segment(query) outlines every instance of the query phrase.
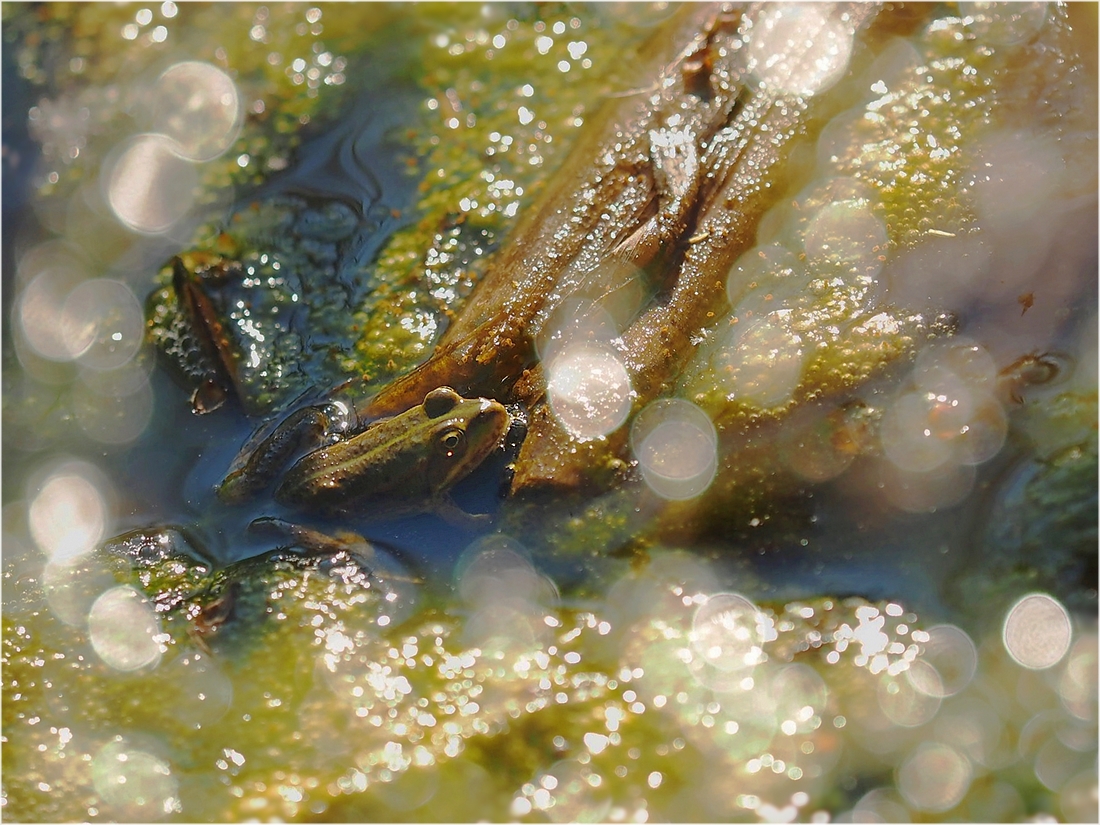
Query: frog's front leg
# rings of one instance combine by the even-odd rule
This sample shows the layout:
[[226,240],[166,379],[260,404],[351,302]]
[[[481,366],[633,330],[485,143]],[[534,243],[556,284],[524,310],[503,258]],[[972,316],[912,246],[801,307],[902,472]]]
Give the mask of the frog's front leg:
[[284,549],[318,557],[327,557],[334,565],[344,559],[351,560],[366,577],[380,582],[384,580],[420,584],[424,581],[422,577],[403,570],[395,560],[403,555],[397,547],[386,543],[370,540],[355,532],[342,530],[329,534],[304,525],[272,517],[264,517],[251,521],[249,531],[256,534],[270,536],[289,542]]
[[294,456],[320,448],[331,442],[333,438],[346,433],[354,427],[354,414],[347,405],[339,400],[323,404],[307,406],[294,411],[272,428],[263,428],[246,443],[234,460],[225,478],[217,488],[217,495],[226,503],[237,503],[253,496],[271,486]]
[[450,525],[460,529],[473,531],[485,529],[493,523],[494,516],[490,513],[471,513],[464,510],[447,494],[433,499],[430,509]]

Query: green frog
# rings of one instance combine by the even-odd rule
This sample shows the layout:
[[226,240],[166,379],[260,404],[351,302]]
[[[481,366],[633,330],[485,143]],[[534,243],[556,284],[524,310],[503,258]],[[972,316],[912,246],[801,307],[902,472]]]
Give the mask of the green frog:
[[502,403],[484,398],[465,398],[448,386],[428,391],[422,403],[396,416],[377,421],[351,437],[307,453],[291,466],[274,492],[276,500],[289,507],[321,512],[346,512],[372,506],[384,507],[387,515],[414,510],[431,510],[460,521],[472,518],[450,501],[449,490],[483,462],[501,443],[510,425],[510,417]]

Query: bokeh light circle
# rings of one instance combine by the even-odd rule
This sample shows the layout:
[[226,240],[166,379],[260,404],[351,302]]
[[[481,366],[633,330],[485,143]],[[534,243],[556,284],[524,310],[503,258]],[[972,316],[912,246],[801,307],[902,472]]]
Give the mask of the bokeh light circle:
[[934,391],[960,384],[970,389],[988,389],[993,386],[997,376],[997,367],[992,357],[985,348],[976,342],[963,336],[954,336],[944,340],[938,340],[923,348],[918,355],[911,374],[912,381],[920,389]]
[[790,310],[776,310],[756,320],[734,326],[723,346],[718,349],[711,360],[729,395],[766,409],[789,403],[801,379],[804,356],[801,336],[790,327]]
[[920,693],[937,698],[946,698],[959,693],[971,682],[977,669],[978,657],[976,646],[968,634],[956,625],[942,624],[931,627],[926,630],[927,639],[922,645],[921,657],[918,661],[922,667],[912,667],[907,673],[910,682]]
[[930,470],[924,471],[912,471],[901,469],[888,460],[880,464],[879,487],[886,500],[903,511],[914,513],[927,513],[957,505],[969,495],[975,484],[976,472],[972,465],[948,461]]
[[397,775],[394,781],[379,784],[375,786],[375,791],[386,807],[392,811],[405,813],[412,812],[425,805],[440,791],[441,779],[438,771],[424,770],[407,770]]
[[211,64],[195,61],[185,61],[172,66],[161,75],[155,86],[156,104],[155,129],[174,141],[183,157],[196,161],[209,161],[223,154],[234,142],[241,128],[242,116],[239,95],[233,80],[224,72]]
[[455,584],[458,595],[471,611],[464,626],[462,637],[467,644],[478,647],[484,651],[529,650],[549,630],[542,618],[558,601],[557,588],[551,580],[536,570],[527,557],[525,548],[507,535],[496,534],[479,539],[464,550],[455,567]]
[[26,342],[37,355],[53,361],[72,361],[80,352],[74,353],[68,336],[65,309],[68,297],[89,277],[79,265],[71,264],[47,267],[36,273],[19,294],[14,315],[18,322]]
[[89,437],[103,444],[122,445],[132,443],[144,433],[152,419],[154,408],[154,394],[148,381],[130,392],[115,394],[104,393],[100,389],[81,382],[74,387],[72,399],[73,411],[80,427]]
[[1008,612],[1004,621],[1002,637],[1005,648],[1013,659],[1024,667],[1037,670],[1051,667],[1060,661],[1069,649],[1072,638],[1072,628],[1067,611],[1058,601],[1044,593],[1031,593],[1019,599]]
[[927,471],[944,463],[949,458],[949,449],[941,439],[933,438],[933,432],[926,426],[929,403],[924,394],[914,392],[904,394],[891,405],[884,418],[881,432],[882,446],[886,455],[895,466],[910,471]]
[[785,308],[804,294],[808,280],[804,265],[792,251],[780,244],[753,247],[740,256],[729,271],[726,282],[727,296],[734,313],[742,321],[781,308]]
[[550,363],[561,353],[571,347],[596,346],[607,345],[619,334],[616,321],[607,309],[587,299],[569,299],[554,310],[538,335],[535,342],[539,358],[544,362]]
[[705,413],[697,406],[681,399],[661,399],[650,404],[639,413],[631,427],[630,442],[644,479],[649,487],[661,497],[673,500],[683,500],[696,497],[708,488],[717,471],[717,435],[713,424]]
[[[879,707],[887,718],[896,725],[909,728],[921,726],[934,718],[940,707],[942,700],[932,691],[926,692],[916,688],[912,680],[887,675],[878,684],[876,694]],[[923,675],[923,683],[928,684],[936,682],[935,671],[929,667]]]
[[87,367],[84,363],[79,365],[77,379],[88,391],[102,397],[119,397],[129,395],[150,384],[157,359],[147,350],[139,350],[138,354],[121,366],[105,370]]
[[751,602],[740,594],[727,592],[710,595],[696,610],[692,620],[691,645],[696,654],[709,665],[723,672],[750,671],[766,659],[763,649],[765,638],[761,625],[763,618],[760,610]]
[[1100,792],[1098,788],[1097,771],[1093,768],[1088,768],[1068,780],[1059,791],[1059,806],[1065,822],[1088,822],[1097,821],[1097,812],[1100,805]]
[[806,664],[794,663],[782,666],[761,689],[767,691],[774,707],[780,732],[788,736],[812,734],[821,724],[821,717],[827,705],[829,690],[824,680],[818,672]]
[[156,639],[160,632],[159,623],[152,605],[134,588],[127,586],[119,586],[110,589],[100,595],[93,604],[88,616],[88,632],[93,647],[104,663],[117,670],[127,672],[141,669],[159,662],[161,655],[160,643]]
[[106,482],[96,468],[84,462],[69,462],[57,468],[41,483],[41,487],[31,492],[28,514],[30,532],[38,546],[52,562],[69,562],[86,554],[94,548],[104,536],[107,525],[108,507],[105,494]]
[[756,19],[750,39],[748,67],[764,85],[781,93],[811,95],[824,91],[837,82],[847,69],[854,41],[852,32],[841,22],[830,18],[828,6],[809,3],[791,3],[770,7]]
[[887,455],[899,468],[917,472],[930,470],[946,462],[969,465],[984,463],[999,453],[1007,438],[1008,418],[1001,404],[995,397],[997,372],[992,358],[984,348],[968,338],[934,343],[921,352],[911,374],[911,380],[915,388],[898,399],[884,421],[882,440]]
[[112,808],[113,819],[126,820],[158,819],[181,809],[178,793],[178,784],[167,762],[154,754],[131,747],[120,737],[115,737],[101,748],[92,760],[90,768],[96,793]]
[[86,627],[88,615],[92,605],[101,594],[117,584],[115,577],[107,567],[97,563],[96,556],[71,560],[47,562],[41,572],[41,587],[53,615],[69,626],[82,629]]
[[202,652],[194,652],[174,659],[157,673],[165,687],[165,699],[172,702],[173,716],[179,723],[197,730],[217,722],[228,710],[233,701],[233,682],[215,659]]
[[[993,396],[987,393],[975,393],[965,400],[965,407],[962,412],[965,417],[965,422],[959,425],[955,458],[960,464],[971,465],[978,465],[990,460],[1000,452],[1007,438],[1008,430],[1008,419],[1003,407]],[[963,399],[959,398],[959,404],[963,406]]]
[[935,742],[928,742],[920,744],[897,770],[897,788],[909,805],[919,811],[934,813],[947,811],[961,802],[969,787],[973,774],[972,766],[967,758],[949,745]]
[[118,220],[135,232],[153,235],[165,233],[189,213],[195,201],[198,176],[194,164],[180,154],[179,146],[170,138],[157,134],[145,134],[134,137],[104,165],[106,198]]
[[1091,633],[1078,638],[1073,645],[1059,681],[1058,688],[1059,696],[1064,707],[1074,716],[1083,721],[1095,723],[1098,715],[1097,698],[1100,685],[1098,681],[1098,643],[1097,636]]
[[540,778],[539,783],[542,789],[549,792],[548,804],[544,813],[553,823],[595,823],[605,821],[612,805],[612,797],[606,790],[589,782],[592,769],[571,758],[555,763]]
[[634,394],[626,368],[613,348],[597,344],[576,344],[567,346],[547,364],[549,376],[547,392],[551,409],[564,428],[577,438],[594,439],[608,435],[624,423],[629,414]]
[[491,535],[474,542],[462,553],[455,567],[456,588],[459,595],[468,606],[477,608],[503,596],[537,602],[543,595],[543,579],[528,559],[523,546],[506,535]]
[[849,200],[826,204],[811,218],[803,233],[804,250],[809,258],[843,269],[853,271],[865,278],[874,278],[881,271],[887,239],[884,222],[874,215],[868,203],[862,200]]
[[968,28],[979,36],[980,42],[1003,46],[1023,42],[1038,32],[1046,22],[1048,2],[959,2],[959,11],[967,20]]
[[117,281],[97,278],[85,281],[69,293],[62,308],[62,333],[69,351],[83,365],[93,369],[108,370],[123,366],[135,356],[142,344],[144,332],[144,314],[138,299],[127,285]]
[[895,251],[886,264],[883,279],[891,302],[897,306],[908,307],[916,310],[949,311],[967,303],[984,292],[988,284],[987,278],[994,252],[988,239],[980,236],[946,237],[931,235],[914,247]]
[[831,479],[843,473],[853,462],[857,453],[858,435],[851,408],[837,407],[827,414],[800,426],[788,426],[780,437],[780,455],[785,466],[801,478],[817,483]]
[[1066,174],[1065,157],[1048,135],[1033,131],[1009,132],[1001,131],[984,138],[976,148],[972,169],[973,181],[970,187],[973,206],[979,224],[983,230],[998,234],[1007,239],[1010,234],[1026,231],[1028,223],[1040,218],[1044,209],[1048,209],[1057,198]]
[[909,812],[896,792],[887,788],[875,788],[863,796],[855,806],[848,817],[840,816],[834,821],[841,822],[874,823],[905,823],[911,821]]

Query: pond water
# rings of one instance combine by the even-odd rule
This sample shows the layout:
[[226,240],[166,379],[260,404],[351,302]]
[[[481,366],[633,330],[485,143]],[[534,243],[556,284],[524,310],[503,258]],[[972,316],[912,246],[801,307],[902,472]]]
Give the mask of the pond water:
[[[3,814],[12,820],[635,821],[1095,821],[1097,817],[1097,152],[1095,6],[962,3],[887,10],[864,26],[824,5],[767,7],[693,42],[690,10],[664,5],[190,5],[4,6],[3,99]],[[282,468],[264,468],[260,493],[232,502],[216,491],[249,436],[340,385],[336,397],[356,405],[424,361],[476,299],[525,312],[537,300],[528,325],[543,382],[534,396],[502,366],[492,380],[528,425],[449,491],[470,520],[363,501],[338,514],[294,511],[270,496]],[[641,160],[622,152],[623,192],[601,205],[610,224],[628,212],[632,191],[682,163],[699,80],[727,65],[744,86],[695,160],[711,173],[685,230],[653,261],[597,281],[578,265],[529,299],[523,266],[497,277],[535,211],[600,161],[589,136],[607,125],[601,114],[686,79],[681,110],[641,134]],[[644,366],[665,332],[648,318],[679,318],[665,368]],[[724,43],[683,67],[661,74],[690,42]],[[670,308],[710,289],[711,299],[676,317]],[[703,149],[744,139],[746,157]]]

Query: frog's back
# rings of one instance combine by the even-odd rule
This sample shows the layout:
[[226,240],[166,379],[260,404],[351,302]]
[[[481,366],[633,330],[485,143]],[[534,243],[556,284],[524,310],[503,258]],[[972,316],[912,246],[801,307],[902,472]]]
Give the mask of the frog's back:
[[351,505],[402,503],[425,499],[431,496],[423,458],[430,445],[426,443],[428,433],[405,415],[377,422],[353,438],[307,454],[292,466],[275,492],[275,499],[286,506],[324,511],[347,509]]

